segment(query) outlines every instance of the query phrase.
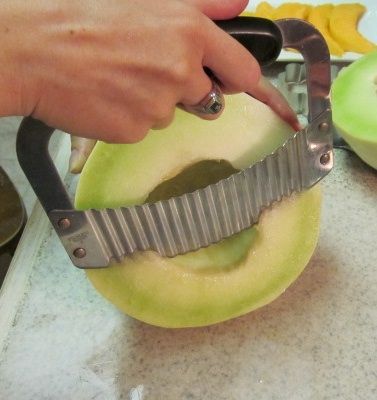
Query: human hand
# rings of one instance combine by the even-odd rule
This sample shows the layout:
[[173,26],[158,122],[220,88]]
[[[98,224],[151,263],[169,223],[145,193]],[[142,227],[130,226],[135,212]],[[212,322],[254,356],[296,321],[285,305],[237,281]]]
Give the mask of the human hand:
[[5,55],[0,60],[0,71],[11,64],[14,68],[1,78],[12,95],[0,105],[3,114],[31,115],[47,124],[79,136],[107,141],[132,143],[141,140],[151,128],[161,128],[167,126],[173,117],[175,106],[180,103],[189,111],[204,98],[211,89],[211,82],[202,67],[209,67],[219,80],[224,93],[247,92],[267,103],[285,119],[293,124],[293,114],[287,105],[278,98],[276,91],[262,80],[259,66],[254,58],[236,41],[216,26],[210,19],[230,18],[240,13],[247,2],[243,0],[231,0],[219,2],[215,0],[160,0],[156,8],[156,0],[101,0],[84,2],[60,0],[53,2],[46,0],[30,2],[23,0],[5,0],[0,7],[1,21],[8,29],[3,47]]

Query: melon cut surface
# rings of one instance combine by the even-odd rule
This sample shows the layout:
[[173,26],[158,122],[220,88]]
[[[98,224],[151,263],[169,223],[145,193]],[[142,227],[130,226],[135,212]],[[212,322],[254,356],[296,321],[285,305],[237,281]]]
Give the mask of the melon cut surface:
[[[144,322],[163,327],[189,327],[209,325],[242,315],[268,303],[281,294],[300,274],[308,262],[316,246],[319,230],[321,193],[318,185],[309,191],[290,197],[264,211],[258,224],[251,228],[209,247],[174,258],[163,258],[153,251],[139,252],[108,268],[87,270],[87,276],[100,293],[125,313]],[[196,183],[199,187],[206,183],[202,176],[207,176],[210,183],[219,170],[227,174],[256,162],[279,147],[292,133],[291,129],[276,116],[268,107],[245,94],[226,96],[226,107],[221,117],[215,121],[205,121],[177,109],[175,121],[166,129],[159,131],[151,131],[143,141],[128,145],[115,145],[98,143],[88,160],[81,175],[76,194],[75,207],[80,209],[128,206],[162,198],[168,192],[175,196],[186,184],[190,191]]]
[[362,160],[377,170],[377,50],[362,57],[347,67],[342,69],[333,83],[331,91],[331,98],[333,114],[333,121],[340,134],[349,144],[359,156]]

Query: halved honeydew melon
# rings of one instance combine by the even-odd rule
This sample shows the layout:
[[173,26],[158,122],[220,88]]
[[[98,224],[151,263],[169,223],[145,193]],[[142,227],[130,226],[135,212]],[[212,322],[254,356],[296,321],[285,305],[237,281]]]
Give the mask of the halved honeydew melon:
[[[300,274],[308,262],[316,246],[319,229],[321,194],[317,186],[306,192],[286,199],[263,212],[260,222],[255,226],[208,248],[173,258],[164,258],[151,251],[138,253],[126,258],[123,263],[99,270],[87,270],[88,277],[100,293],[127,314],[151,324],[166,327],[188,327],[209,325],[241,315],[269,303],[283,292]],[[235,169],[244,168],[273,151],[292,134],[291,129],[277,117],[268,107],[246,95],[226,96],[226,109],[217,121],[205,121],[179,110],[172,125],[163,131],[153,131],[141,142],[129,145],[113,145],[98,143],[86,164],[79,181],[76,198],[76,207],[80,209],[111,207],[144,203],[157,186],[177,176],[182,177],[188,167],[206,160],[214,160],[228,167],[230,162]],[[197,175],[212,175],[211,167]],[[172,182],[172,195],[176,191]]]
[[340,134],[349,144],[359,156],[362,160],[377,170],[377,50],[362,57],[347,67],[342,69],[333,83],[331,91],[331,98],[334,123]]

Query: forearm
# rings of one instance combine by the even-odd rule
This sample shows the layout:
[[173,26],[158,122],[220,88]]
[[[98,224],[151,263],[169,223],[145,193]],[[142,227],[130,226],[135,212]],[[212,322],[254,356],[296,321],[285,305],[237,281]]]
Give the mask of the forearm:
[[25,0],[1,0],[0,5],[0,82],[1,86],[0,105],[0,116],[13,115],[29,115],[33,112],[37,99],[38,77],[42,74],[43,64],[40,59],[43,53],[41,49],[48,44],[43,42],[40,32],[51,12],[51,8],[45,0],[37,0],[32,2]]
[[0,4],[0,85],[1,89],[0,98],[0,116],[13,115],[22,115],[21,105],[22,101],[22,88],[21,67],[18,54],[19,46],[19,28],[17,25],[19,21],[13,17],[17,14],[18,3],[11,0],[3,0]]
[[[0,5],[0,83],[1,90],[0,99],[0,116],[15,115],[20,115],[24,116],[33,114],[44,89],[51,86],[58,80],[56,60],[67,60],[68,55],[64,54],[65,37],[68,42],[73,30],[77,28],[79,21],[75,20],[75,14],[82,16],[82,12],[76,13],[77,8],[83,8],[78,1],[64,0],[65,4],[70,3],[69,7],[61,7],[60,1],[38,0],[31,1],[25,0],[1,0]],[[75,50],[79,53],[81,48],[78,44]],[[61,52],[61,58],[57,57],[56,52]]]

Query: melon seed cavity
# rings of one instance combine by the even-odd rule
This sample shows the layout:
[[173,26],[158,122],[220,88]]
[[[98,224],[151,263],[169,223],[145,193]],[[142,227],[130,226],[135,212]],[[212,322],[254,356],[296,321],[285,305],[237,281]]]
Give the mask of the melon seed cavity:
[[177,175],[170,179],[163,181],[162,183],[155,187],[146,200],[146,203],[152,203],[162,200],[166,200],[172,197],[179,196],[188,193],[194,192],[195,190],[204,188],[209,185],[217,182],[228,177],[233,174],[239,171],[232,166],[227,160],[202,160],[185,168]]

